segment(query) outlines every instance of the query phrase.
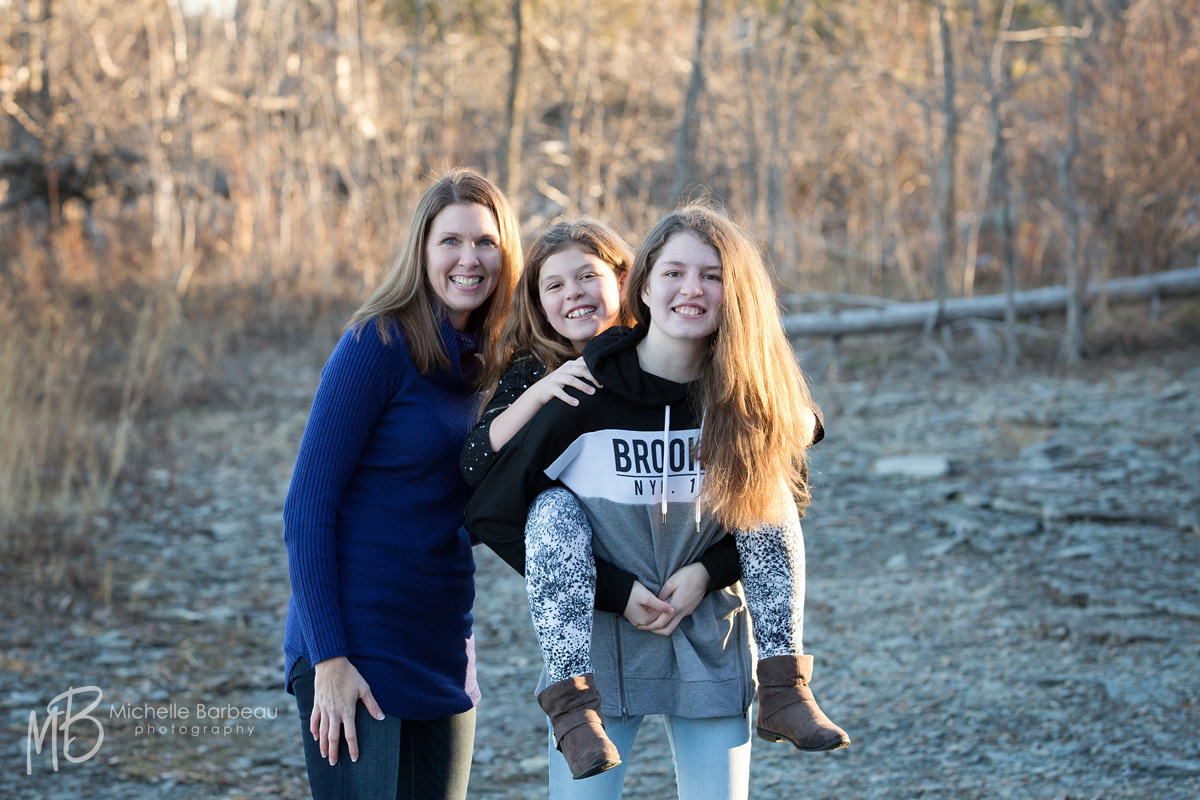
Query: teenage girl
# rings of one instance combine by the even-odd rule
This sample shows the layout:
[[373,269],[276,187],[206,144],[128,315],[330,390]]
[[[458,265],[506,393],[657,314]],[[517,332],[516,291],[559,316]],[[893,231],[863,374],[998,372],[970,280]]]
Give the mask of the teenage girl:
[[[815,421],[805,386],[778,321],[772,285],[757,252],[742,230],[710,209],[691,205],[661,220],[644,242],[624,290],[639,327],[609,331],[587,347],[584,360],[602,389],[573,395],[579,406],[550,403],[502,453],[467,511],[470,529],[513,562],[521,563],[527,534],[529,554],[530,595],[536,623],[539,598],[549,597],[558,617],[587,611],[587,604],[561,602],[587,585],[574,542],[562,540],[574,517],[557,495],[537,495],[557,481],[576,493],[594,528],[596,553],[629,569],[647,586],[660,586],[730,527],[738,543],[760,652],[760,736],[814,751],[845,747],[850,739],[821,713],[807,687],[813,661],[802,653],[803,548],[795,502],[807,503],[803,452],[814,438]],[[556,682],[551,652],[538,699],[551,716],[555,741],[567,760],[552,758],[552,794],[564,794],[563,776],[581,777],[590,738],[602,739],[595,685],[600,687],[611,736],[625,758],[642,714],[665,713],[669,729],[702,747],[674,747],[682,797],[711,784],[711,766],[726,764],[719,786],[744,795],[748,771],[748,737],[739,733],[752,688],[741,596],[725,592],[702,597],[690,616],[672,619],[674,634],[666,639],[627,625],[612,614],[596,613],[590,653],[596,672]],[[618,797],[622,771],[587,784],[614,787]]]
[[498,339],[522,260],[518,228],[503,193],[487,179],[471,170],[452,170],[427,190],[418,204],[403,247],[380,286],[354,315],[323,370],[283,508],[291,587],[284,644],[288,690],[296,695],[311,790],[314,798],[465,798],[470,769],[478,688],[476,680],[471,610],[474,594],[472,545],[460,526],[470,489],[459,473],[458,458],[478,408],[480,343]]

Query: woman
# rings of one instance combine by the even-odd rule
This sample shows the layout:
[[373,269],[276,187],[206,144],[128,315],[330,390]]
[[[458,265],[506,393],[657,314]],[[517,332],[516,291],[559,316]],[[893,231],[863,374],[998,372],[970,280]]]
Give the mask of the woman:
[[478,350],[498,338],[522,258],[517,225],[505,197],[495,185],[474,171],[459,169],[446,174],[425,192],[416,210],[403,248],[381,285],[356,312],[323,371],[283,511],[292,590],[284,639],[288,689],[296,695],[305,741],[306,760],[313,797],[465,798],[478,698],[471,627],[474,561],[461,521],[470,490],[458,471],[458,457],[478,406]]
[[[688,206],[666,217],[647,235],[626,281],[625,296],[639,326],[604,332],[584,349],[584,359],[602,388],[592,395],[577,395],[578,407],[548,403],[501,453],[468,507],[468,528],[503,554],[524,548],[524,513],[537,494],[557,482],[571,490],[585,507],[593,527],[595,552],[654,588],[716,541],[725,525],[741,540],[755,540],[764,559],[744,571],[755,598],[754,620],[785,619],[792,623],[761,631],[771,640],[761,667],[759,735],[832,749],[848,744],[848,737],[821,713],[807,687],[812,658],[800,654],[801,608],[791,593],[803,580],[803,554],[796,504],[808,502],[804,452],[814,437],[815,420],[807,390],[778,320],[773,289],[762,260],[747,236],[724,216],[701,206]],[[646,714],[664,714],[673,750],[681,798],[747,796],[750,740],[747,711],[753,692],[748,634],[741,593],[726,591],[706,596],[667,638],[636,629],[611,614],[594,614],[591,657],[609,736],[626,762],[640,722]],[[551,752],[551,798],[619,798],[624,767],[575,783],[564,759]],[[580,726],[573,706],[563,717],[563,728]],[[553,720],[553,740],[561,736],[559,720]]]

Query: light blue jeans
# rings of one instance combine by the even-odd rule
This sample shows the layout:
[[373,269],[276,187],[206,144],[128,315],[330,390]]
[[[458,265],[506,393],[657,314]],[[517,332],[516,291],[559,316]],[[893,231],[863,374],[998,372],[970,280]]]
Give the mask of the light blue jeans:
[[[751,751],[750,720],[747,716],[692,718],[662,715],[675,764],[679,800],[747,800]],[[624,720],[620,717],[605,717],[606,733],[620,753],[623,764],[600,775],[580,780],[574,780],[563,756],[555,749],[552,735],[549,739],[549,800],[621,800],[623,783],[633,744],[644,716],[631,716]]]

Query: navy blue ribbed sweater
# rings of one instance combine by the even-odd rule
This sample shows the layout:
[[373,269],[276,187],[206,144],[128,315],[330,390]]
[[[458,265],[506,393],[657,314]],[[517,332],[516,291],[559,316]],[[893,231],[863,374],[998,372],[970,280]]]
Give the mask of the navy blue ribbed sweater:
[[441,332],[453,368],[423,376],[415,369],[399,326],[393,326],[392,343],[384,346],[373,323],[343,336],[323,370],[283,510],[291,589],[285,634],[286,676],[301,655],[311,663],[346,655],[368,683],[384,713],[410,719],[434,719],[466,711],[478,702],[471,609],[474,596],[474,561],[468,536],[461,526],[470,490],[459,470],[459,454],[474,421],[480,400],[462,366],[473,361],[475,341],[443,321]]

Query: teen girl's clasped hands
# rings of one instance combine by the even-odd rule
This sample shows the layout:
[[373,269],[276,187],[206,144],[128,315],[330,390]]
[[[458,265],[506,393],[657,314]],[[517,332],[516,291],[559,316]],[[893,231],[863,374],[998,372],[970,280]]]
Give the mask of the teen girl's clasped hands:
[[[670,734],[681,798],[745,797],[748,789],[749,729],[745,713],[753,695],[746,603],[735,586],[739,561],[760,654],[758,736],[812,751],[848,746],[850,739],[819,710],[808,686],[813,661],[801,649],[804,561],[797,507],[808,504],[804,450],[820,435],[806,388],[779,322],[773,287],[757,250],[742,230],[712,209],[691,205],[665,217],[651,230],[627,271],[618,253],[580,247],[611,267],[624,292],[622,314],[637,326],[608,328],[597,311],[611,307],[605,294],[571,284],[582,276],[580,259],[558,240],[567,226],[556,226],[533,247],[507,332],[527,351],[512,354],[502,375],[493,374],[494,395],[464,454],[464,470],[481,484],[467,510],[468,528],[520,570],[524,567],[532,614],[546,662],[537,698],[551,720],[551,797],[620,797],[624,769],[639,723],[646,714],[663,714]],[[637,586],[661,603],[650,626],[630,624]],[[523,393],[546,379],[546,365],[568,363],[586,340],[583,367],[560,368],[523,403]]]

